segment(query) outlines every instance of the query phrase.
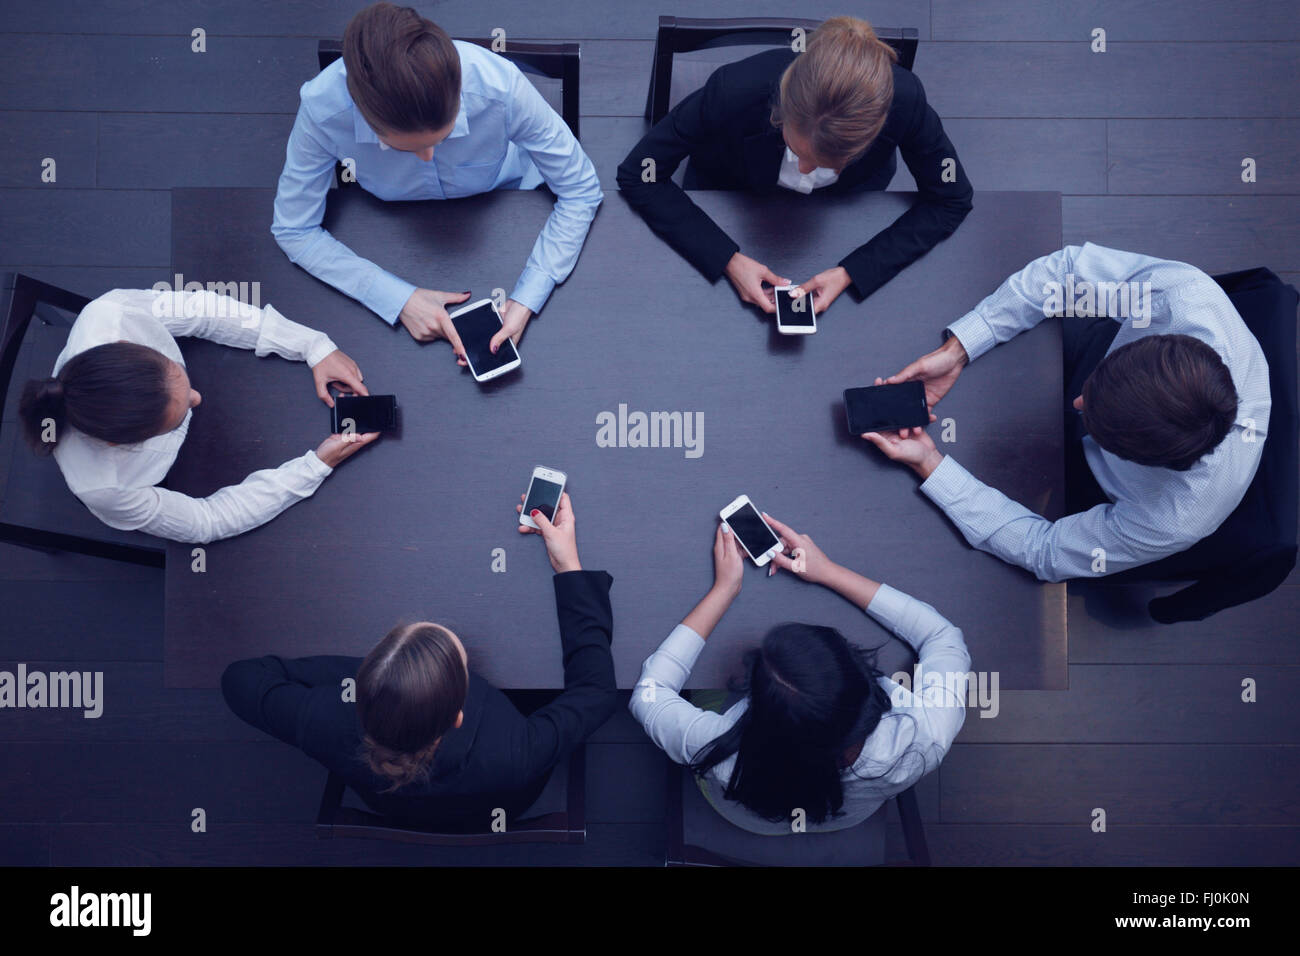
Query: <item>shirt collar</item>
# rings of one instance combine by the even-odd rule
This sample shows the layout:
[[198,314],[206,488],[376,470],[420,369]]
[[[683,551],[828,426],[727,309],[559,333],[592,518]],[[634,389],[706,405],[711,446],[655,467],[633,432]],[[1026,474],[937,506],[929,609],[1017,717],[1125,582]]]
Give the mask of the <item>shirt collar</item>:
[[[352,107],[354,115],[354,135],[357,142],[362,143],[377,144],[382,151],[392,149],[380,141],[376,133],[368,124],[354,103]],[[469,129],[463,88],[458,111],[453,128],[447,139],[451,139],[469,134]]]

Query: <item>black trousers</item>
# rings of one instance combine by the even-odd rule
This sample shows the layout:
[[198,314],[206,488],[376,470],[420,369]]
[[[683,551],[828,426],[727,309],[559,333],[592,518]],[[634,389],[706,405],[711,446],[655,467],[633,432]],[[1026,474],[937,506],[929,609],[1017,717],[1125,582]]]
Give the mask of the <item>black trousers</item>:
[[1066,513],[1071,515],[1111,501],[1098,484],[1088,465],[1083,451],[1082,440],[1086,434],[1081,415],[1073,406],[1073,400],[1081,394],[1084,383],[1105,356],[1120,327],[1120,323],[1109,317],[1094,318],[1063,318],[1063,359]]

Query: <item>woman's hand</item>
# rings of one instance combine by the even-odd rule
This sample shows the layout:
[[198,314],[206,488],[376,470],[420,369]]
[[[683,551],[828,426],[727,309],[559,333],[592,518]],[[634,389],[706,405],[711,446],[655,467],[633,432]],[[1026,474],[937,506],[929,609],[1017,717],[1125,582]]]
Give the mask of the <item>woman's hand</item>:
[[[552,567],[556,573],[581,570],[576,540],[576,524],[569,494],[563,493],[552,523],[541,511],[534,509],[529,515],[539,527],[534,529],[522,524],[518,528],[521,533],[533,533],[542,535]],[[522,515],[523,503],[515,508]]]
[[736,252],[728,262],[725,272],[742,301],[757,306],[766,313],[772,314],[776,311],[774,291],[764,287],[764,282],[770,283],[772,287],[790,284],[790,280],[776,275],[762,263]]
[[453,293],[426,289],[415,289],[399,314],[400,321],[416,341],[425,342],[443,338],[449,341],[457,358],[457,364],[463,366],[468,364],[464,354],[464,349],[445,306],[449,304],[462,304],[469,298],[470,292]]
[[341,393],[367,396],[369,392],[363,383],[363,375],[354,361],[340,350],[335,349],[311,368],[318,397],[330,408],[334,408],[334,400],[329,391],[329,387],[332,383]]
[[714,589],[731,597],[739,593],[743,582],[744,560],[739,544],[730,528],[724,523],[720,522],[715,534],[713,554],[715,573]]
[[803,579],[814,583],[825,584],[834,564],[813,541],[809,535],[801,534],[764,512],[765,519],[781,539],[787,553],[778,553],[773,557],[769,570],[769,576],[775,573],[777,567],[787,570]]
[[336,467],[343,461],[355,454],[359,449],[380,437],[380,432],[363,433],[350,432],[341,434],[333,434],[326,438],[316,450],[316,455],[323,463],[332,468]]
[[523,332],[533,313],[528,308],[513,300],[507,300],[501,311],[502,327],[492,338],[490,344],[491,353],[495,354],[508,336],[517,348]]
[[851,283],[851,278],[844,267],[837,266],[817,274],[799,285],[799,289],[804,293],[813,295],[813,306],[815,314],[820,316]]

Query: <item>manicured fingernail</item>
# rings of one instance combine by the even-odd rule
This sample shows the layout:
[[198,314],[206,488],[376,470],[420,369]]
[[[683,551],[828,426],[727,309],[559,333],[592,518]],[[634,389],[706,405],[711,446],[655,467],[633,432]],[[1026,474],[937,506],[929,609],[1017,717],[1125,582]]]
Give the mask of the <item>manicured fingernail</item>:
[[541,512],[537,509],[533,509],[530,513],[530,516],[535,518],[540,516]]
[[491,349],[492,354],[496,354],[498,350],[499,346],[492,346]]
[[728,535],[732,533],[730,527],[724,524],[723,529],[724,534],[728,534]]

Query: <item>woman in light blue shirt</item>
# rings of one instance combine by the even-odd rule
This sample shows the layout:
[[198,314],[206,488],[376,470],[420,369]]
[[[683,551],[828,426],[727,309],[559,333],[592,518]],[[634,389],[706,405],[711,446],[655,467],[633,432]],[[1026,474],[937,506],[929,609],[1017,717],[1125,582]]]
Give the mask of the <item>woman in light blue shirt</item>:
[[530,317],[540,310],[554,287],[571,273],[603,194],[593,165],[566,125],[513,63],[475,44],[451,40],[445,32],[412,9],[379,2],[357,13],[344,33],[342,57],[301,88],[301,105],[289,140],[274,207],[273,235],[290,259],[315,276],[363,303],[391,325],[400,320],[416,340],[449,339],[461,365],[467,364],[445,306],[466,301],[469,294],[418,287],[352,252],[321,227],[327,196],[338,161],[368,191],[386,201],[457,198],[505,188],[530,189],[545,183],[558,198],[502,311],[503,329],[492,341],[493,352],[509,336],[517,343]]
[[691,767],[707,800],[730,822],[752,832],[774,835],[842,829],[856,825],[876,812],[887,798],[902,791],[939,765],[964,721],[970,662],[961,632],[929,605],[832,562],[809,538],[765,514],[789,553],[776,555],[773,563],[805,580],[828,587],[860,607],[915,649],[919,658],[914,689],[898,684],[875,669],[873,655],[851,644],[835,629],[805,624],[783,624],[772,629],[746,658],[745,696],[722,714],[698,708],[679,695],[707,638],[739,592],[743,573],[743,554],[725,524],[716,531],[714,546],[715,581],[711,590],[646,661],[629,707],[651,737],[673,761]]

